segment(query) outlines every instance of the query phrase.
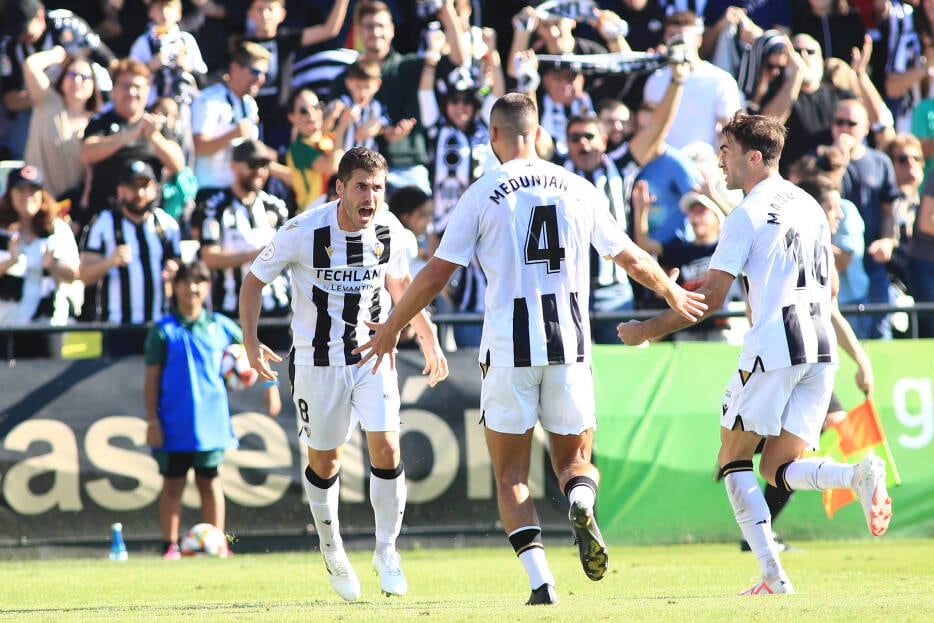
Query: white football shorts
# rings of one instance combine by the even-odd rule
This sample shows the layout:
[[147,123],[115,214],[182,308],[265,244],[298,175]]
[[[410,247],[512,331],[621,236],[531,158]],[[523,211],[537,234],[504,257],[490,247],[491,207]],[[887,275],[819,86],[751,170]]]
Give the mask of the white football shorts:
[[820,434],[832,393],[837,365],[833,363],[805,363],[769,371],[755,370],[751,373],[738,370],[728,384],[723,400],[723,413],[720,426],[733,430],[737,417],[741,417],[743,429],[765,436],[778,436],[783,429],[806,441],[811,448],[818,448]]
[[361,368],[354,365],[342,366],[329,366],[295,365],[293,385],[293,400],[296,407],[300,440],[312,448],[318,450],[332,450],[347,442],[358,423],[364,431],[400,431],[400,401],[397,372],[390,368],[388,357],[384,359],[377,374],[372,374],[375,358]]
[[484,376],[481,386],[481,407],[486,427],[497,432],[513,434],[521,434],[534,427],[539,420],[546,431],[561,435],[579,434],[588,429],[596,429],[593,377],[590,365],[582,363],[526,367],[490,367]]

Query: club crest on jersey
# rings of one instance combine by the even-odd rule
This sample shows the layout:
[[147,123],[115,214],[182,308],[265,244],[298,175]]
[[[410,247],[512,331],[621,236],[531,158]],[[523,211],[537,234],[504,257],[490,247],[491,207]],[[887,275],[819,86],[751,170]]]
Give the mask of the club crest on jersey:
[[334,250],[335,250],[333,246],[328,246],[324,248],[329,258],[333,257]]
[[261,260],[265,261],[269,261],[274,257],[275,253],[275,246],[273,243],[269,243],[264,249],[259,256]]
[[373,253],[376,258],[381,258],[385,248],[383,243],[377,242],[372,246]]

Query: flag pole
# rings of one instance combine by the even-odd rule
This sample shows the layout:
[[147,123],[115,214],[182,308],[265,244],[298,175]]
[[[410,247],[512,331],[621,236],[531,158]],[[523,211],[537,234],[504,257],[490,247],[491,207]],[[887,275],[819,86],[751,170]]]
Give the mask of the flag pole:
[[902,481],[887,439],[885,432],[874,403],[871,399],[867,399],[871,414],[875,421],[879,431],[882,431],[882,443],[888,463],[891,467],[894,479],[896,485],[901,485]]

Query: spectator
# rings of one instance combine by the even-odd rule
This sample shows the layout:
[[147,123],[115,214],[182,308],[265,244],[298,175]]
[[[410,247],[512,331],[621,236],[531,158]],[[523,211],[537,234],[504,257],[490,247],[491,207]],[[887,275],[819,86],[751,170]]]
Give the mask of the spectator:
[[[383,82],[375,98],[384,103],[389,119],[417,119],[419,114],[417,90],[411,87],[418,84],[422,69],[423,59],[414,54],[401,54],[392,47],[395,31],[390,10],[385,3],[375,0],[360,4],[354,15],[354,29],[361,34],[363,48],[359,61],[378,64]],[[380,149],[388,161],[387,191],[410,185],[416,185],[430,193],[430,183],[427,168],[424,163],[428,162],[427,139],[424,128],[416,123],[409,134],[392,143],[380,143]],[[458,19],[451,0],[445,0],[437,14],[451,48],[450,61],[455,65],[462,65],[468,57]],[[342,94],[347,92],[340,78],[334,86],[334,94]]]
[[[567,140],[569,155],[563,166],[592,183],[606,200],[611,213],[622,228],[626,229],[632,222],[628,214],[625,181],[613,160],[606,154],[607,140],[599,119],[592,114],[572,116],[568,123]],[[591,248],[589,272],[591,283],[589,310],[600,312],[618,312],[634,309],[633,289],[624,270],[610,260],[603,259]],[[619,342],[615,327],[616,322],[592,322],[591,332],[593,343],[610,344]],[[631,152],[647,148],[648,136],[644,133],[633,137],[627,145]]]
[[[928,176],[920,206],[913,225],[912,235],[907,250],[911,293],[916,302],[930,303],[934,301],[934,180],[934,176]],[[919,315],[918,329],[919,337],[928,338],[934,337],[934,314]]]
[[[652,202],[648,209],[649,234],[661,243],[669,242],[674,236],[689,239],[690,234],[688,230],[685,216],[679,206],[682,196],[699,185],[702,180],[697,167],[687,155],[689,149],[699,148],[710,151],[706,143],[696,143],[685,149],[675,149],[663,139],[652,149],[648,151],[641,161],[634,160],[640,166],[633,179],[647,181]],[[656,129],[657,112],[661,107],[644,101],[635,115],[635,127],[637,135],[640,131]],[[622,163],[625,158],[617,161],[622,172],[628,170],[630,165]],[[679,105],[678,111],[689,107],[682,95],[683,105]]]
[[832,143],[831,131],[837,102],[842,99],[856,97],[854,93],[842,90],[823,81],[824,69],[824,60],[816,40],[809,35],[797,34],[791,39],[792,49],[787,52],[789,59],[788,74],[782,87],[771,100],[763,104],[761,114],[776,117],[784,121],[788,131],[779,169],[785,174],[789,166],[803,155],[813,152],[818,145]]
[[35,322],[54,325],[65,325],[72,314],[66,288],[61,286],[74,282],[78,273],[79,260],[77,244],[69,225],[58,215],[58,206],[46,188],[42,171],[35,166],[27,165],[11,170],[6,181],[6,191],[0,200],[0,326],[16,326]]
[[[737,82],[745,97],[746,111],[756,115],[763,109],[763,105],[772,99],[789,78],[789,67],[791,62],[789,56],[791,46],[786,36],[775,30],[768,30],[756,39],[744,54],[739,67]],[[797,74],[796,67],[792,65],[791,71]]]
[[0,77],[2,81],[3,106],[10,118],[9,133],[4,142],[10,157],[17,159],[22,158],[26,144],[32,104],[23,77],[23,61],[35,52],[49,49],[57,45],[63,46],[69,54],[86,56],[97,65],[95,70],[104,91],[109,90],[109,84],[105,85],[106,68],[113,59],[113,54],[84,20],[66,10],[52,10],[47,12],[42,2],[38,0],[12,0],[5,3],[3,10],[4,39],[0,43]]
[[[667,17],[665,23],[665,40],[669,47],[673,44],[683,45],[686,57],[692,64],[692,71],[686,79],[683,98],[692,105],[678,109],[667,138],[668,143],[676,149],[697,141],[709,144],[716,150],[719,146],[719,130],[742,106],[741,93],[735,79],[725,71],[700,58],[698,54],[703,28],[698,22],[697,16],[692,11],[677,11]],[[644,102],[653,105],[659,102],[671,77],[671,67],[666,67],[655,72],[647,81],[644,92]]]
[[[840,213],[836,230],[832,232],[831,240],[835,266],[839,277],[839,288],[837,298],[839,305],[848,306],[864,305],[869,302],[869,279],[863,263],[865,252],[865,225],[856,205],[841,196],[840,185],[848,161],[842,150],[834,146],[820,146],[816,155],[808,155],[793,164],[789,172],[789,180],[796,184],[809,179],[828,178],[833,182],[829,186],[823,182],[819,186],[821,197],[815,197],[827,212]],[[866,333],[862,325],[869,326],[869,319],[861,315],[849,313],[846,317],[854,332]]]
[[791,33],[791,15],[787,0],[708,0],[703,9],[697,9],[702,15],[705,26],[702,43],[700,47],[700,55],[705,58],[713,55],[718,49],[718,44],[724,35],[729,35],[731,42],[738,41],[749,46],[767,30],[773,30],[786,34]]
[[911,134],[898,134],[888,146],[886,152],[893,164],[896,182],[899,189],[899,195],[892,203],[893,216],[898,234],[898,243],[894,250],[888,268],[891,276],[899,289],[908,293],[912,292],[911,250],[913,246],[914,228],[922,199],[922,185],[924,176],[923,163],[923,155],[920,141]]
[[412,131],[416,122],[415,118],[400,119],[395,125],[389,116],[386,108],[375,96],[380,89],[382,82],[379,65],[358,61],[348,67],[344,74],[344,83],[347,93],[339,98],[340,106],[349,110],[353,122],[347,127],[344,142],[346,148],[358,146],[374,150],[377,146],[377,137],[381,137],[389,144],[402,140]]
[[130,50],[129,56],[147,65],[152,73],[152,88],[147,106],[152,106],[158,97],[171,97],[181,104],[189,106],[193,100],[197,89],[197,80],[202,79],[208,70],[203,58],[197,41],[193,35],[180,29],[179,24],[182,18],[182,0],[151,0],[148,9],[148,16],[151,22],[149,29],[135,40]]
[[[146,367],[144,391],[147,425],[147,439],[163,479],[159,510],[163,559],[181,559],[178,541],[183,492],[188,470],[194,468],[196,485],[200,495],[202,520],[224,531],[226,518],[224,493],[219,471],[226,449],[238,447],[238,440],[231,424],[227,389],[221,375],[220,364],[225,350],[230,344],[242,344],[242,332],[233,320],[208,310],[205,305],[209,292],[209,273],[204,264],[182,264],[172,279],[173,309],[148,330],[145,348]],[[268,384],[265,397],[268,414],[274,418],[281,408],[278,385]]]
[[[523,60],[513,64],[525,65],[521,75],[532,78],[520,80],[519,91],[523,92],[536,102],[539,113],[542,133],[551,137],[554,142],[552,161],[561,162],[568,156],[568,146],[566,142],[568,120],[573,116],[593,112],[594,108],[590,95],[584,91],[584,77],[579,70],[570,65],[548,62],[539,68],[538,59],[529,50],[516,57]],[[537,88],[540,81],[541,89]]]
[[[675,237],[663,244],[648,235],[648,210],[651,200],[646,181],[640,181],[635,184],[632,196],[634,219],[634,240],[641,248],[657,257],[660,265],[667,270],[678,269],[676,282],[687,291],[696,291],[705,283],[710,260],[717,246],[721,226],[727,215],[723,206],[705,191],[690,191],[681,198],[679,207],[689,219],[693,234],[691,242],[686,242],[683,238]],[[726,342],[729,331],[729,319],[724,316],[706,319],[672,334],[675,341],[707,341]],[[729,301],[724,300],[724,310]]]
[[[869,303],[893,304],[895,297],[886,267],[898,242],[892,202],[899,196],[891,160],[885,154],[865,145],[865,138],[869,130],[866,109],[858,100],[843,100],[837,104],[833,127],[834,144],[842,149],[849,159],[842,181],[842,194],[857,206],[865,224],[864,238],[866,245],[864,264],[869,280]],[[861,327],[854,329],[858,337],[880,338],[887,339],[892,337],[889,314],[867,316]]]
[[422,125],[428,129],[430,161],[430,178],[432,182],[434,211],[433,228],[437,238],[443,234],[455,204],[469,185],[485,172],[499,164],[489,145],[488,115],[493,101],[505,93],[493,90],[485,97],[481,95],[478,86],[466,68],[460,66],[441,79],[435,80],[435,66],[429,58],[425,60],[419,86],[419,94]]
[[81,226],[88,223],[91,217],[107,207],[116,193],[117,181],[128,164],[144,160],[156,174],[156,181],[162,180],[163,168],[167,177],[177,174],[184,166],[184,157],[180,145],[164,136],[164,120],[145,111],[150,89],[151,71],[136,59],[125,58],[116,63],[111,70],[113,83],[112,107],[94,116],[88,123],[81,148],[81,160],[92,167],[92,178],[88,211],[72,215]]
[[[27,57],[23,65],[23,76],[32,106],[32,112],[24,159],[44,171],[54,171],[55,175],[46,181],[45,187],[56,199],[69,199],[72,205],[79,206],[86,212],[89,169],[80,161],[81,143],[89,120],[102,106],[102,97],[90,64],[82,58],[69,56],[60,45]],[[54,67],[59,75],[53,82],[46,72]]]
[[875,46],[879,52],[872,59],[872,77],[877,89],[883,92],[887,103],[896,119],[896,128],[900,133],[909,129],[912,110],[926,93],[923,85],[931,79],[927,57],[934,53],[934,49],[930,49],[932,44],[931,18],[934,18],[934,1],[922,0],[915,9],[899,1],[881,0],[873,3],[873,7],[877,12],[877,26],[880,34],[879,45]]
[[413,186],[397,190],[388,200],[389,209],[401,222],[405,229],[402,234],[408,260],[410,273],[413,277],[425,264],[429,258],[428,247],[428,235],[433,215],[432,198],[417,187]]
[[335,0],[325,22],[299,29],[283,28],[282,24],[286,17],[286,0],[251,0],[247,16],[255,30],[244,39],[256,43],[268,51],[270,60],[269,70],[255,97],[258,107],[262,141],[277,151],[286,147],[290,138],[290,126],[286,119],[295,55],[300,48],[332,40],[338,35],[345,21],[349,0]]
[[631,111],[623,102],[613,99],[606,99],[598,103],[596,107],[597,111],[607,143],[606,151],[611,159],[618,159],[626,149],[625,145],[633,133],[632,126]]
[[[232,168],[234,179],[230,188],[219,190],[199,203],[192,221],[192,230],[199,235],[201,257],[212,272],[212,300],[214,309],[228,316],[239,317],[238,300],[240,285],[251,263],[272,238],[276,230],[284,224],[288,217],[285,202],[262,191],[269,177],[270,158],[264,146],[257,141],[249,140],[237,145],[233,151]],[[283,274],[265,285],[262,292],[262,314],[266,317],[282,317],[288,315],[290,308],[288,282]]]
[[862,46],[866,30],[865,26],[858,12],[845,0],[795,0],[792,11],[792,32],[796,35],[808,35],[816,41],[821,49],[824,57],[836,57],[849,62],[851,50]]
[[664,31],[663,27],[668,3],[664,0],[622,0],[617,9],[618,14],[628,25],[627,44],[635,51],[644,51],[657,48],[664,43]]
[[[259,139],[258,110],[255,98],[269,70],[270,56],[268,51],[255,43],[245,41],[237,47],[232,56],[224,81],[204,89],[192,104],[192,129],[195,154],[194,170],[199,186],[197,200],[201,201],[219,189],[228,188],[234,179],[231,166],[233,146],[245,140]],[[270,149],[269,155],[272,160],[276,153]]]
[[291,184],[295,199],[296,212],[300,213],[310,207],[327,201],[326,192],[329,180],[335,175],[345,147],[344,140],[352,121],[351,109],[344,107],[333,130],[326,129],[323,107],[314,92],[306,88],[299,88],[294,91],[290,102],[288,118],[292,125],[295,138],[286,149],[286,163],[291,172],[292,180]]
[[[100,212],[86,230],[82,240],[80,272],[82,281],[89,286],[99,285],[94,298],[86,298],[87,319],[120,324],[144,324],[159,318],[167,311],[165,285],[175,271],[180,254],[179,243],[179,229],[177,223],[156,205],[159,189],[156,174],[149,163],[140,160],[125,164],[117,176],[116,207]],[[143,341],[126,340],[120,335],[121,344],[131,352],[137,352]],[[109,352],[114,353],[113,344]]]

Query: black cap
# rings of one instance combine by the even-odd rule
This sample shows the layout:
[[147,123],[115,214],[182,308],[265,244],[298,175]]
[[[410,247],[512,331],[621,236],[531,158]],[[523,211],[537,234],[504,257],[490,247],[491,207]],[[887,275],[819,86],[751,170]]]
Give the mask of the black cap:
[[44,177],[41,170],[34,166],[30,165],[26,165],[10,170],[8,175],[6,187],[8,190],[18,186],[26,184],[38,187],[44,187]]
[[128,184],[139,178],[144,178],[155,181],[157,179],[153,169],[149,163],[141,160],[136,160],[126,164],[121,168],[118,180],[119,184]]
[[233,154],[233,161],[247,163],[251,165],[267,165],[271,160],[268,154],[268,150],[260,143],[254,140],[245,140],[234,147]]
[[24,33],[28,22],[35,18],[39,11],[44,8],[42,3],[38,0],[13,0],[5,3],[3,18],[3,34],[12,37],[18,37]]

